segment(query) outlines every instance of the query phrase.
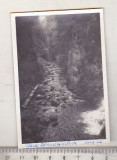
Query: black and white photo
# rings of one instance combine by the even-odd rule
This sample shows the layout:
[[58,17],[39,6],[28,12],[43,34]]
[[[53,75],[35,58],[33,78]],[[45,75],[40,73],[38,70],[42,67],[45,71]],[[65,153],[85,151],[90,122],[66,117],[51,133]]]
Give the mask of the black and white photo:
[[13,13],[11,17],[12,27],[13,50],[14,62],[15,89],[16,97],[16,109],[17,117],[18,139],[20,145],[35,143],[52,142],[75,141],[79,142],[83,145],[85,140],[95,140],[93,141],[102,140],[104,144],[109,141],[109,127],[108,106],[108,102],[106,70],[105,45],[104,38],[103,9],[88,9],[86,10],[76,10],[56,11],[17,13]]

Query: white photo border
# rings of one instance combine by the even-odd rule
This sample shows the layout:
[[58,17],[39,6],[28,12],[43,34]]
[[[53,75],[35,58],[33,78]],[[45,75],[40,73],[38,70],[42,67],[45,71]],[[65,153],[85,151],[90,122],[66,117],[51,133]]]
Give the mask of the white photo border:
[[[33,148],[52,147],[73,147],[96,146],[104,146],[110,142],[110,135],[109,116],[108,98],[107,81],[106,60],[105,49],[105,40],[104,27],[103,8],[99,8],[97,9],[87,9],[73,10],[69,10],[51,11],[47,11],[33,12],[15,13],[11,13],[11,21],[12,35],[13,51],[14,69],[15,88],[16,107],[17,126],[18,148]],[[102,61],[103,77],[104,95],[105,116],[106,135],[106,139],[90,140],[82,140],[70,141],[48,142],[38,143],[22,144],[21,124],[20,105],[19,85],[18,74],[18,65],[17,50],[17,46],[16,27],[16,23],[15,18],[20,16],[31,16],[48,15],[52,15],[71,14],[84,14],[86,13],[99,13],[100,15],[100,23],[101,41],[101,47]]]

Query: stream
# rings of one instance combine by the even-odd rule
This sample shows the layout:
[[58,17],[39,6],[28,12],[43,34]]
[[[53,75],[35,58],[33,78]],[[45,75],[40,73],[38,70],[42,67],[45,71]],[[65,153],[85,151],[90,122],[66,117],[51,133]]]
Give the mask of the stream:
[[61,68],[54,62],[48,62],[45,64],[46,74],[45,79],[41,84],[37,84],[31,92],[25,101],[23,107],[21,107],[21,115],[22,133],[22,137],[23,143],[30,143],[60,141],[84,140],[93,139],[105,138],[105,134],[103,130],[105,125],[104,112],[104,107],[100,105],[96,110],[93,110],[89,103],[67,89],[64,77],[61,73]]

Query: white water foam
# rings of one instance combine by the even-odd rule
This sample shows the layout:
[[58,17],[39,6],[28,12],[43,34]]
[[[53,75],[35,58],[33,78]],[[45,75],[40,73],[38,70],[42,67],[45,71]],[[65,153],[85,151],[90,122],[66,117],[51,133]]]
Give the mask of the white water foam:
[[104,127],[105,123],[105,112],[104,107],[103,103],[104,104],[102,100],[101,106],[97,109],[92,111],[83,112],[81,115],[82,120],[79,122],[83,121],[81,122],[84,123],[86,125],[84,130],[84,134],[85,133],[92,135],[99,135],[101,131]]

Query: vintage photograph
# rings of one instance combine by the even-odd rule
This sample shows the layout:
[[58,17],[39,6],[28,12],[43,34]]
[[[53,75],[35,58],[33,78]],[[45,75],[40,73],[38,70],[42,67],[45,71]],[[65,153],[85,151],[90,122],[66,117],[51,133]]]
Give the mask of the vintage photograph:
[[54,11],[29,13],[14,13],[12,17],[13,46],[14,64],[16,103],[16,107],[18,118],[17,125],[21,132],[21,144],[49,142],[70,141],[99,140],[108,140],[108,103],[107,92],[105,48],[104,43],[102,19],[103,16],[102,9],[91,9],[89,10]]

